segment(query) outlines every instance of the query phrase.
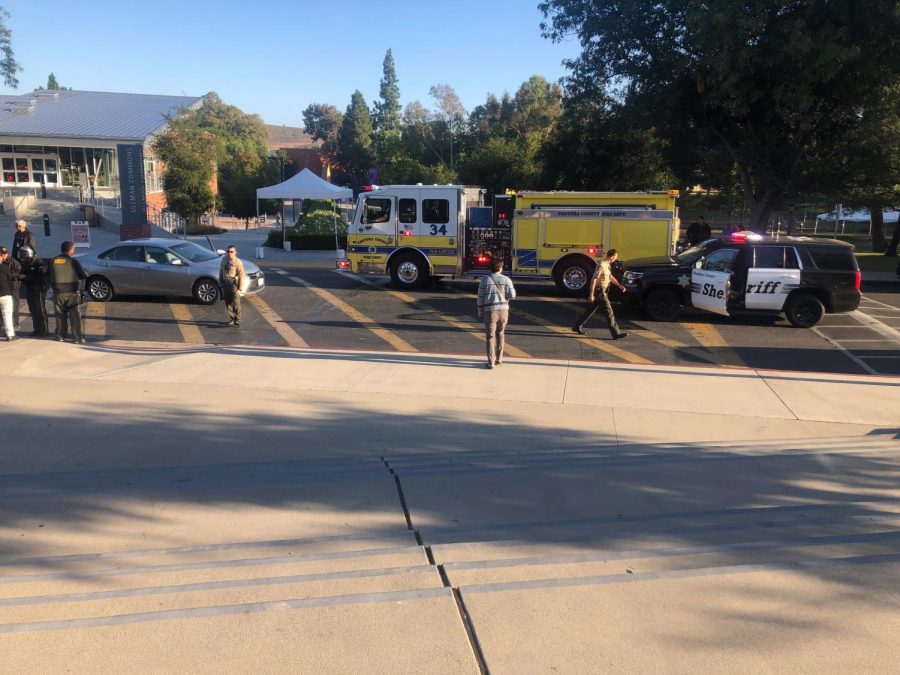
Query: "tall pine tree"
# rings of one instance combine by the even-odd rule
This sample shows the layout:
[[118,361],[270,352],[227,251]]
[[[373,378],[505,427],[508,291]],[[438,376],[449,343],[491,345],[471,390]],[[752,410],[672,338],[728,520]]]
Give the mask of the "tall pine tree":
[[362,93],[357,89],[353,95],[344,115],[338,139],[338,157],[341,167],[353,186],[364,185],[368,178],[368,170],[372,167],[373,159],[373,128],[371,115]]

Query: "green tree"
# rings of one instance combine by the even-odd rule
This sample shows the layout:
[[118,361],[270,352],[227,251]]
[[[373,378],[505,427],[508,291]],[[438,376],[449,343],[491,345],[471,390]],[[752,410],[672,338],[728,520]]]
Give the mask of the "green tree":
[[14,53],[12,46],[12,32],[8,27],[6,22],[10,17],[9,12],[0,5],[0,54],[2,54],[2,58],[0,58],[0,72],[6,85],[14,89],[18,87],[19,82],[16,76],[22,69],[19,63],[15,60]]
[[442,163],[449,167],[452,172],[454,168],[454,162],[453,145],[455,136],[466,122],[467,112],[451,85],[445,83],[431,86],[428,94],[434,99],[437,106],[433,116],[440,124],[444,132],[447,145],[449,149],[449,162],[445,161],[442,153],[439,155]]
[[309,105],[303,112],[304,129],[313,139],[321,142],[320,151],[323,161],[330,166],[335,166],[337,162],[338,142],[339,134],[343,120],[343,114],[334,106],[330,104],[321,104],[315,103]]
[[338,138],[338,159],[340,167],[353,185],[363,185],[367,180],[367,173],[373,164],[373,144],[372,140],[373,132],[371,115],[361,92],[357,89],[353,95],[344,115]]
[[900,52],[900,17],[895,0],[810,0],[799,2],[723,0],[713,3],[679,0],[647,5],[639,0],[546,0],[539,5],[548,22],[541,25],[545,35],[556,40],[575,34],[581,42],[581,55],[568,64],[571,70],[568,83],[598,82],[609,91],[619,88],[624,99],[669,108],[695,135],[695,143],[721,149],[729,156],[751,211],[751,227],[764,228],[770,211],[784,193],[792,191],[802,177],[811,147],[829,144],[848,125],[856,124],[858,111],[867,108],[886,87],[897,81]]
[[217,140],[211,132],[198,128],[195,117],[183,117],[170,122],[168,130],[156,138],[153,149],[165,166],[164,189],[169,207],[176,212],[188,218],[196,225],[201,215],[213,209],[216,201],[211,185],[214,176],[217,153]]
[[394,131],[399,131],[401,120],[400,91],[391,49],[388,49],[383,62],[383,76],[380,82],[379,100],[374,103],[373,126],[376,131],[383,133]]

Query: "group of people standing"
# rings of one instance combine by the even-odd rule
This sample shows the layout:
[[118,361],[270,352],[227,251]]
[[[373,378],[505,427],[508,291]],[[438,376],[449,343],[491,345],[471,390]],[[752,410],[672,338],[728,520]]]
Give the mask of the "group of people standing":
[[0,308],[4,336],[7,342],[18,339],[19,319],[20,289],[24,285],[27,304],[33,323],[32,337],[45,337],[49,335],[49,322],[46,307],[47,290],[52,289],[56,322],[55,335],[57,341],[67,340],[70,324],[73,341],[77,344],[84,343],[80,306],[83,301],[84,283],[87,276],[79,261],[73,257],[75,247],[72,242],[66,241],[61,244],[60,254],[49,261],[44,261],[36,255],[36,240],[24,220],[18,220],[11,253],[5,246],[0,246]]
[[[517,296],[511,280],[502,274],[504,261],[500,258],[493,258],[491,264],[492,273],[480,279],[476,303],[479,318],[484,319],[487,363],[486,368],[491,369],[502,364],[505,339],[505,330],[508,323],[510,302]],[[583,327],[602,306],[613,340],[624,339],[629,333],[620,330],[608,295],[608,288],[614,284],[624,291],[624,286],[613,276],[611,267],[618,257],[616,249],[609,249],[596,267],[590,282],[588,298],[588,305],[571,330],[580,335],[585,335]]]

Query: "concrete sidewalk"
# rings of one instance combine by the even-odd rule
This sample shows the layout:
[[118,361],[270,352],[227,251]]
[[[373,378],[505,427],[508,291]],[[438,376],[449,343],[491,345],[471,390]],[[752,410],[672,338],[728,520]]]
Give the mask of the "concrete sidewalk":
[[499,369],[484,370],[478,357],[118,342],[75,345],[25,339],[0,347],[0,366],[7,375],[0,418],[8,433],[0,451],[0,646],[8,672],[64,671],[319,672],[714,672],[860,670],[889,673],[899,656],[900,612],[900,378],[510,359]]

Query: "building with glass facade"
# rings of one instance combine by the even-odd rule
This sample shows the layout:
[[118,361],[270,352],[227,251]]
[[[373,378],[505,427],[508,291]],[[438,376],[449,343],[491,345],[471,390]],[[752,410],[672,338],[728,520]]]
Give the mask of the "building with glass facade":
[[117,143],[140,143],[144,145],[145,179],[149,203],[159,203],[162,191],[162,174],[151,148],[154,137],[166,128],[167,121],[184,110],[199,107],[204,97],[168,96],[61,90],[39,90],[23,95],[0,97],[0,187],[19,187],[32,188],[41,186],[77,189],[102,188],[118,188]]

